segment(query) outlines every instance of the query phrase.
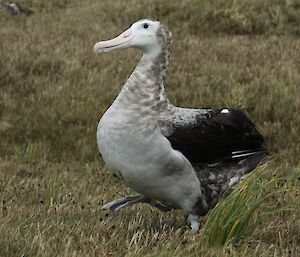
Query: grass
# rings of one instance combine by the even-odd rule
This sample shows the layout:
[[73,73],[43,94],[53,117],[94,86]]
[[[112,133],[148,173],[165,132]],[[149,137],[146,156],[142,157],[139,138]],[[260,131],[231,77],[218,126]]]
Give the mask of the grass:
[[14,157],[15,155],[15,162],[19,164],[26,163],[28,163],[33,162],[37,154],[37,145],[32,143],[29,143],[28,145],[20,147],[21,146],[17,146],[15,150]]
[[[135,0],[125,1],[79,1],[35,1],[22,0],[18,2],[33,11],[29,17],[14,17],[0,11],[0,201],[0,256],[238,256],[300,256],[300,234],[299,203],[300,153],[300,99],[299,95],[300,75],[299,53],[300,2],[296,0],[252,1],[195,0],[177,1],[164,1],[152,0],[145,3]],[[203,218],[201,231],[196,235],[191,233],[186,226],[184,215],[180,210],[164,214],[147,206],[139,205],[127,208],[116,213],[101,211],[101,204],[133,192],[111,175],[99,157],[95,139],[95,133],[98,120],[115,97],[140,58],[140,54],[135,50],[126,50],[96,57],[91,49],[96,41],[113,37],[139,18],[151,16],[167,23],[173,32],[174,42],[174,54],[166,82],[167,93],[175,105],[193,107],[221,107],[228,106],[242,109],[250,116],[266,139],[266,146],[272,154],[272,161],[265,165],[262,176],[260,170],[244,182],[241,187],[216,207],[208,216]],[[227,207],[233,205],[230,212],[225,213]]]
[[277,215],[278,213],[293,212],[298,215],[297,211],[299,211],[296,202],[291,199],[288,201],[283,201],[279,198],[276,206],[268,201],[271,198],[275,199],[279,196],[284,195],[293,195],[299,187],[300,185],[296,178],[292,178],[288,182],[286,178],[278,178],[267,174],[271,171],[261,166],[257,171],[249,175],[234,192],[225,199],[219,202],[215,208],[211,212],[203,229],[208,238],[208,246],[214,248],[221,248],[230,243],[235,245],[241,242],[245,237],[247,238],[251,236],[260,223],[261,225],[269,215]]

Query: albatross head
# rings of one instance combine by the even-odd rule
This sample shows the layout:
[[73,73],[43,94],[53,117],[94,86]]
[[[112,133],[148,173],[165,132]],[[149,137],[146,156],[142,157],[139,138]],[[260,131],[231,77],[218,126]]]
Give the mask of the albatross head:
[[158,54],[161,50],[170,40],[171,34],[167,27],[163,25],[158,21],[154,21],[149,19],[143,19],[136,22],[128,29],[122,33],[118,36],[110,40],[105,41],[101,41],[95,44],[94,49],[95,53],[105,53],[117,49],[133,47],[140,49],[146,54],[154,55]]

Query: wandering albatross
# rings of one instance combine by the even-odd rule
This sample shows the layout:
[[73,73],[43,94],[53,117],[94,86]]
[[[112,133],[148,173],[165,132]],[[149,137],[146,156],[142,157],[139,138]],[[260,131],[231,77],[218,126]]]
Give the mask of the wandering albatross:
[[250,172],[266,158],[267,152],[263,145],[263,138],[245,114],[238,110],[230,108],[216,109],[192,109],[176,107],[169,102],[164,87],[164,81],[171,54],[171,33],[167,26],[158,21],[147,19],[143,19],[136,22],[128,29],[114,39],[97,42],[94,47],[95,53],[104,53],[123,48],[133,47],[139,49],[143,52],[142,58],[113,103],[103,115],[98,125],[97,132],[97,141],[98,147],[104,161],[110,170],[120,178],[124,184],[136,191],[139,195],[125,197],[105,204],[102,208],[114,211],[127,205],[141,202],[150,204],[164,211],[175,209],[183,209],[187,214],[192,230],[198,231],[199,227],[198,216],[203,216],[217,204],[218,200],[226,195]]

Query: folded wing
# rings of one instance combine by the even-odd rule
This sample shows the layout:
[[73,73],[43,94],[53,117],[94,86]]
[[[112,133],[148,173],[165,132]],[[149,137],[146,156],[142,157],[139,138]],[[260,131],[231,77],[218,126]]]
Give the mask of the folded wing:
[[191,163],[214,163],[228,159],[241,157],[249,155],[253,152],[262,149],[263,138],[254,125],[244,113],[235,109],[191,109],[177,108],[175,114],[172,119],[169,129],[164,133],[174,149],[182,152]]

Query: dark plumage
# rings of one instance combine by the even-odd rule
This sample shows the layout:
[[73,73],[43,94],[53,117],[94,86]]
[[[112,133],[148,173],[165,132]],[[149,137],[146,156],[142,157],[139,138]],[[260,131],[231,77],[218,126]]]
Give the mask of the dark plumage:
[[167,137],[173,148],[183,153],[191,163],[215,163],[232,157],[232,152],[247,150],[254,150],[261,148],[263,143],[263,138],[260,133],[256,130],[255,125],[249,120],[245,114],[238,110],[234,109],[217,109],[215,110],[210,110],[204,115],[200,115],[196,117],[196,123],[192,123],[191,125],[183,123],[182,124],[176,123],[172,134]]

